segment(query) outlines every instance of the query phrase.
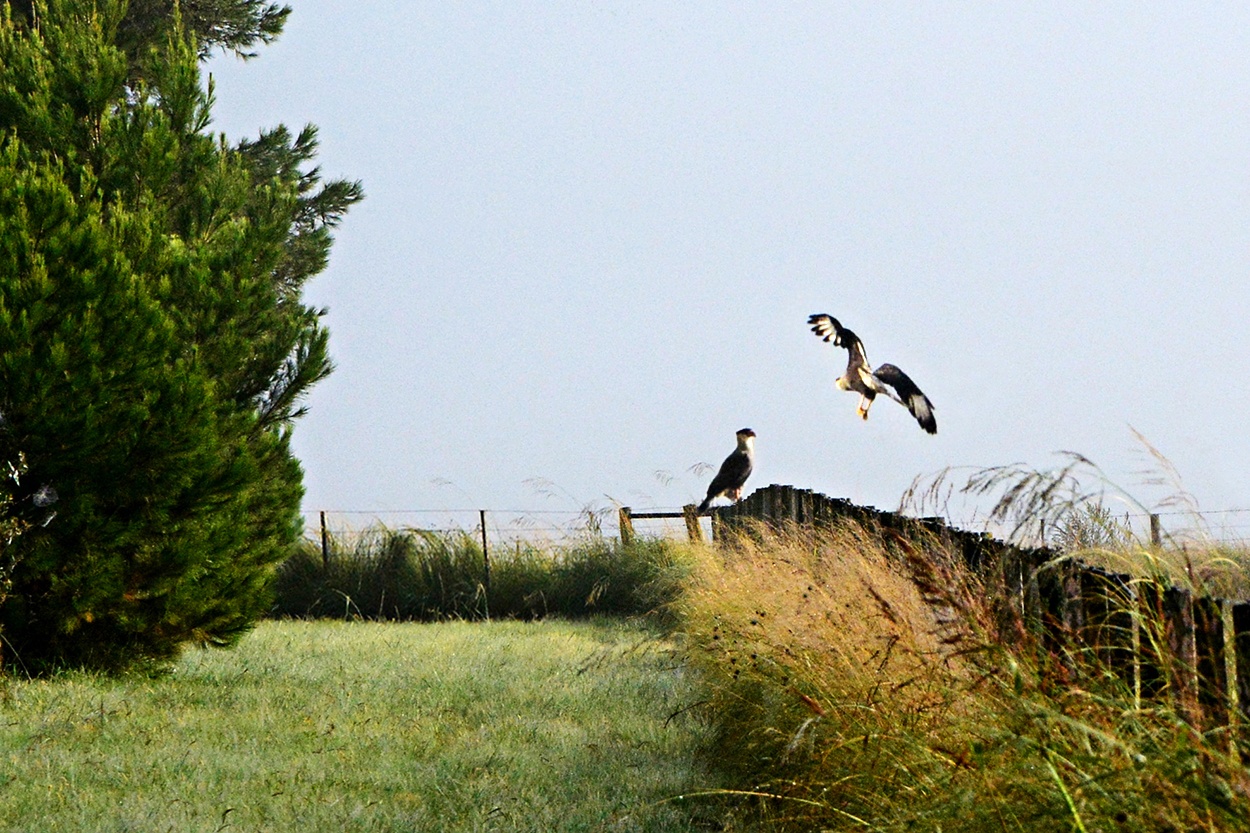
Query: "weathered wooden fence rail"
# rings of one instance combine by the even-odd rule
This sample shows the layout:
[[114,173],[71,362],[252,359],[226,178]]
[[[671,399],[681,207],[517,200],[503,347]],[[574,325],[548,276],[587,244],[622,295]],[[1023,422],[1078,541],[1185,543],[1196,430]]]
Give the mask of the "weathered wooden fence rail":
[[[1001,639],[1014,639],[1031,634],[1040,649],[1078,674],[1094,665],[1119,675],[1140,701],[1167,697],[1191,724],[1203,729],[1228,727],[1233,738],[1240,726],[1250,725],[1250,602],[1196,595],[1192,589],[1163,584],[1158,578],[1126,575],[1072,560],[1046,547],[1020,547],[980,533],[950,527],[940,518],[913,518],[788,486],[774,485],[758,490],[736,504],[715,508],[710,512],[714,540],[749,522],[816,527],[847,519],[911,537],[923,532],[937,537],[996,592]],[[702,540],[702,531],[692,505],[677,513],[636,513],[621,509],[621,538],[633,535],[632,518],[685,517],[691,540]],[[1152,517],[1152,540],[1159,541]]]

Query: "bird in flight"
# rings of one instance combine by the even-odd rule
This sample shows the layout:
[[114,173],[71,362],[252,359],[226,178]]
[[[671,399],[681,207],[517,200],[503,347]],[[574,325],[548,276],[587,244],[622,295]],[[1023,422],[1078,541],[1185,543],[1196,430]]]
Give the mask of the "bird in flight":
[[724,461],[709,486],[706,497],[698,507],[698,513],[705,512],[713,500],[722,496],[735,502],[740,498],[742,488],[752,472],[754,460],[754,444],[755,432],[748,427],[736,432],[737,447]]
[[860,393],[861,399],[856,413],[865,420],[877,394],[884,394],[905,406],[926,432],[936,435],[937,429],[931,401],[905,373],[893,364],[883,364],[874,371],[869,364],[861,340],[850,330],[841,326],[838,320],[827,314],[812,314],[807,321],[813,332],[824,341],[848,349],[848,362],[846,372],[835,381],[838,389]]

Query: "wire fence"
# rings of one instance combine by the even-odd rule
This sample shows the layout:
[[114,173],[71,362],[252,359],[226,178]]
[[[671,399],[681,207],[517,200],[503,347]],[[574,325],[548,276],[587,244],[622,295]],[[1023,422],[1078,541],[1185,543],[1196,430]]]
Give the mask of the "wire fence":
[[[1167,540],[1177,544],[1242,547],[1250,545],[1250,509],[1227,509],[1204,511],[1185,509],[1161,509],[1153,512],[1126,512],[1110,515],[1109,519],[1131,533],[1136,540],[1147,541]],[[1003,531],[984,524],[966,521],[961,523],[947,518],[949,524],[967,529],[983,529],[997,535]],[[1036,544],[1054,543],[1047,538],[1054,530],[1038,529]]]
[[[1160,511],[1155,513],[1161,520],[1165,527],[1180,532],[1191,530],[1203,533],[1214,541],[1228,543],[1245,543],[1250,541],[1250,509],[1223,509],[1209,511],[1193,512],[1185,510]],[[1147,517],[1139,513],[1129,516],[1135,520]]]
[[[490,548],[524,546],[555,549],[594,537],[620,538],[618,506],[577,510],[452,508],[446,509],[355,510],[317,510],[304,513],[305,534],[310,540],[319,541],[323,533],[342,543],[349,543],[383,528],[393,530],[412,529],[443,534],[466,534],[480,540],[484,523]],[[679,517],[675,519],[653,519],[636,522],[637,533],[653,537],[686,537],[686,523]],[[677,507],[671,511],[680,515],[681,508]]]
[[[306,537],[319,542],[323,533],[345,544],[383,528],[395,530],[414,529],[444,534],[466,534],[480,540],[484,524],[490,548],[524,546],[555,549],[593,537],[620,537],[620,506],[610,506],[567,510],[500,508],[494,509],[471,508],[370,510],[316,510],[304,513]],[[1250,545],[1250,507],[1197,512],[1181,509],[1162,509],[1154,513],[1132,512],[1121,514],[1118,519],[1144,541],[1160,533],[1172,540],[1203,542],[1209,544],[1236,546]],[[633,533],[643,536],[686,539],[689,531],[679,506],[633,507]],[[974,516],[964,519],[944,518],[950,525],[965,529],[985,529],[992,533],[999,532]],[[700,519],[705,539],[711,538],[711,521],[707,517]],[[1047,530],[1037,530],[1039,542],[1047,536]],[[1160,526],[1157,532],[1151,528],[1152,520]],[[648,515],[669,515],[673,517],[644,517]]]

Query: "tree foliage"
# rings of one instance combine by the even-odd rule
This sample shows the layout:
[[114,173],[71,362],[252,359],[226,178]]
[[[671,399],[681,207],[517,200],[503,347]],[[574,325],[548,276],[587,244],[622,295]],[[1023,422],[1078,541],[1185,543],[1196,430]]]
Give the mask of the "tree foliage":
[[70,664],[111,668],[170,657],[187,641],[229,645],[265,610],[270,573],[298,538],[302,473],[289,448],[290,430],[304,393],[331,369],[320,313],[301,302],[302,284],[326,265],[332,228],[362,193],[356,183],[321,183],[318,171],[304,169],[316,152],[316,131],[308,127],[294,138],[282,127],[234,147],[208,133],[213,94],[200,83],[200,48],[175,11],[160,37],[135,52],[127,31],[127,6],[114,0],[39,0],[21,21],[6,11],[0,22],[0,429],[0,460],[25,454],[24,489],[53,489],[59,498],[56,521],[18,538],[11,593],[0,608],[4,637],[30,671]]
[[[176,15],[198,42],[201,58],[218,48],[235,53],[241,57],[255,57],[249,49],[258,44],[268,44],[279,36],[291,11],[290,7],[258,0],[139,0],[131,0],[117,26],[117,45],[129,55],[136,56],[163,37]],[[7,0],[19,22],[28,25],[36,25],[36,0]]]

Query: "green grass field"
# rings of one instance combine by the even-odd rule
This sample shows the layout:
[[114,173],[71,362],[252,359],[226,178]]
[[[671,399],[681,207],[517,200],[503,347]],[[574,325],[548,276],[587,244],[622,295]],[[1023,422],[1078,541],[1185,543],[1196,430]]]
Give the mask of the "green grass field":
[[[1097,653],[1074,642],[1053,650],[1003,614],[995,573],[973,574],[947,542],[924,534],[910,540],[849,522],[818,530],[750,528],[714,547],[682,543],[657,550],[646,594],[674,600],[661,607],[666,632],[615,619],[422,623],[266,620],[231,651],[190,651],[164,677],[66,675],[44,680],[0,679],[0,833],[4,831],[738,831],[1128,831],[1239,833],[1250,828],[1250,777],[1244,728],[1187,723],[1166,688],[1141,699]],[[629,587],[638,601],[637,564],[613,554],[571,587]],[[1167,645],[1163,621],[1134,604],[1142,640]]]
[[168,676],[111,679],[74,675],[39,681],[0,680],[0,829],[16,831],[678,831],[695,829],[700,807],[676,797],[714,785],[695,763],[705,729],[685,710],[696,696],[672,647],[648,630],[616,622],[394,624],[268,621],[230,651],[189,651]]

